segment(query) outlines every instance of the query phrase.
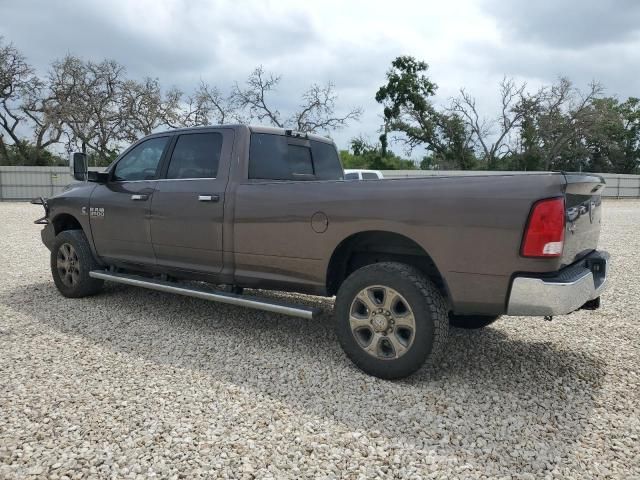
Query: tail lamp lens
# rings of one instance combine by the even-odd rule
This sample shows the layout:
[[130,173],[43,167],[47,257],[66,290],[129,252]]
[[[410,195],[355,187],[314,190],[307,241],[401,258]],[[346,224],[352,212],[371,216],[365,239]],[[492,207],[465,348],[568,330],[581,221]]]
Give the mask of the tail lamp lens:
[[526,257],[558,257],[562,254],[564,242],[565,222],[565,211],[564,198],[553,198],[539,201],[534,205],[530,214],[522,245],[521,254]]

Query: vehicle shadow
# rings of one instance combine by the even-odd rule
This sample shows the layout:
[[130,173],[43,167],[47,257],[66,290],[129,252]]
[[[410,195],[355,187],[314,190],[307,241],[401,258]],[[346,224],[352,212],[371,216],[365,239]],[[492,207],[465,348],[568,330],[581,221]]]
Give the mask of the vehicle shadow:
[[[417,448],[433,449],[443,444],[473,458],[505,455],[503,462],[517,462],[510,454],[514,443],[530,439],[547,442],[537,458],[543,462],[571,449],[593,409],[593,403],[605,375],[604,361],[586,352],[563,349],[550,342],[531,342],[511,338],[502,320],[493,327],[475,331],[451,330],[447,354],[437,366],[423,369],[408,379],[390,382],[370,377],[357,370],[343,354],[334,335],[329,300],[312,297],[297,297],[300,301],[324,308],[325,312],[318,321],[309,321],[258,311],[117,285],[108,285],[102,294],[89,298],[73,300],[61,297],[50,281],[15,290],[0,297],[1,303],[37,322],[69,335],[80,336],[101,347],[137,356],[156,363],[197,370],[211,376],[211,380],[227,382],[254,390],[314,416],[341,422],[350,430],[374,431],[409,443]],[[491,438],[503,446],[482,453],[466,433],[457,433],[462,425],[477,425],[479,437]]]

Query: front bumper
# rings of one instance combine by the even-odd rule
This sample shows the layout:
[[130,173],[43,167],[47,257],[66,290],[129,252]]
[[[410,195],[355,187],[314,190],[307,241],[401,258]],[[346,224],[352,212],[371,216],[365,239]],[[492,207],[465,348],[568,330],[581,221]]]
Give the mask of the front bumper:
[[562,315],[575,311],[591,300],[598,298],[605,288],[608,274],[609,253],[602,251],[594,251],[580,261],[553,274],[547,275],[516,275],[512,282],[507,308],[507,315],[522,316],[541,316]]
[[54,227],[51,223],[47,223],[41,231],[41,238],[44,245],[50,250],[52,250],[54,241],[56,236]]

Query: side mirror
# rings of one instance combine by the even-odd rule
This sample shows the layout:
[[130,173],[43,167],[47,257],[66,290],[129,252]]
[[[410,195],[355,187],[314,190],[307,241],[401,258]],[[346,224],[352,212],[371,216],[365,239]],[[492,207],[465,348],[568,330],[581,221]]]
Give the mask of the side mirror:
[[87,181],[88,169],[87,155],[79,152],[75,152],[71,153],[69,162],[70,166],[70,172],[72,176],[75,180],[82,181]]
[[101,184],[105,184],[108,182],[109,178],[109,173],[107,172],[103,172],[89,171],[87,177],[87,181],[89,182],[93,182]]

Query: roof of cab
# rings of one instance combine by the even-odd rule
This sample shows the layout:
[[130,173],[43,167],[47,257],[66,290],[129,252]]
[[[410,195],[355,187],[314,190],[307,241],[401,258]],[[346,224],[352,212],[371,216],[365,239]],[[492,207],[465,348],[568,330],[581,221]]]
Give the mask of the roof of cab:
[[236,124],[224,124],[220,125],[214,125],[190,127],[173,129],[152,134],[153,135],[182,132],[189,132],[214,128],[232,128],[236,130],[244,128],[248,128],[253,133],[257,133],[277,135],[282,135],[301,136],[308,139],[327,143],[334,143],[332,139],[328,137],[316,134],[304,132],[300,132],[290,129],[276,127],[256,125]]
[[281,128],[277,127],[265,126],[248,126],[252,133],[258,133],[278,135],[282,135],[301,136],[308,139],[328,143],[333,143],[332,139],[328,137],[316,134],[305,132],[299,132],[292,129]]

